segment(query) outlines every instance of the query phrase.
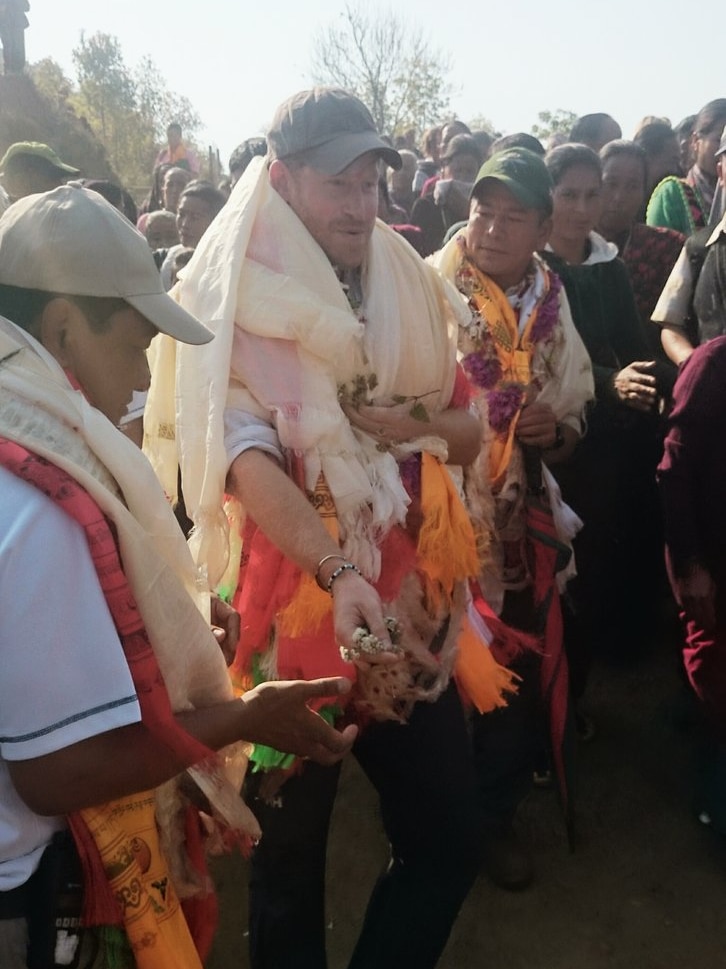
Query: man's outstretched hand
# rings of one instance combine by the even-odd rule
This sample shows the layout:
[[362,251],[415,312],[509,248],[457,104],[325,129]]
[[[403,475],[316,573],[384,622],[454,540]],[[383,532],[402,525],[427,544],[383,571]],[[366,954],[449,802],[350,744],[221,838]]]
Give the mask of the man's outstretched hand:
[[358,728],[350,724],[340,731],[331,726],[308,706],[309,701],[324,697],[334,698],[349,691],[352,683],[342,676],[307,681],[273,681],[261,684],[242,697],[244,722],[239,735],[252,742],[265,744],[283,752],[310,759],[325,765],[335,764],[349,751],[357,736]]

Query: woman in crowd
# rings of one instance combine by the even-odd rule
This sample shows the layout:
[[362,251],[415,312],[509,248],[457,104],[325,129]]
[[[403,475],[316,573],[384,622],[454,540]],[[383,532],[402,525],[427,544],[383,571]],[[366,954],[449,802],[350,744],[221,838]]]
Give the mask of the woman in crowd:
[[688,171],[691,167],[693,163],[692,140],[696,122],[696,114],[685,116],[678,124],[674,126],[674,131],[677,137],[679,148],[680,167],[682,172]]
[[646,153],[637,143],[624,140],[609,142],[600,152],[602,171],[602,210],[597,225],[598,232],[608,241],[616,245],[620,256],[628,270],[638,312],[649,346],[649,355],[662,360],[666,359],[660,342],[660,327],[650,322],[653,311],[686,238],[676,230],[645,225],[636,220],[644,204],[648,174]]
[[469,195],[481,163],[481,153],[477,143],[470,134],[457,134],[452,137],[441,160],[441,178],[430,184],[429,191],[424,188],[424,194],[414,203],[411,213],[410,222],[422,230],[424,238],[424,254],[429,255],[440,247],[449,228],[467,217],[469,206]]
[[654,475],[657,458],[657,404],[659,392],[658,368],[649,352],[624,263],[617,256],[617,246],[595,232],[602,210],[602,174],[599,156],[588,146],[569,144],[553,149],[545,158],[553,183],[553,228],[544,258],[562,280],[571,307],[573,319],[591,358],[595,382],[596,402],[589,417],[587,433],[570,461],[553,469],[562,487],[563,496],[586,524],[574,542],[579,576],[570,584],[572,607],[566,629],[575,692],[583,688],[588,659],[583,652],[586,643],[611,654],[637,648],[649,631],[662,575],[659,566],[662,557]]
[[655,188],[648,203],[646,220],[649,225],[670,227],[688,235],[708,224],[717,183],[716,153],[722,132],[726,123],[726,97],[709,102],[698,113],[692,138],[693,163],[685,178],[670,176],[662,180]]
[[667,176],[682,176],[685,170],[681,168],[680,147],[676,133],[669,124],[664,121],[653,121],[640,128],[633,138],[633,142],[642,149],[645,154],[646,166],[646,192],[644,203],[648,200],[656,186]]

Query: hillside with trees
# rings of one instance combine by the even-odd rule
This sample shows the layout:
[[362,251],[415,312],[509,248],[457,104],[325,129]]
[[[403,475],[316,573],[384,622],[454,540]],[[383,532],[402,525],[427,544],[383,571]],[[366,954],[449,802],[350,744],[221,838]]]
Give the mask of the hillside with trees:
[[0,156],[12,142],[39,141],[49,144],[64,160],[80,169],[85,177],[111,179],[124,185],[135,195],[143,194],[149,186],[154,158],[165,139],[166,126],[174,120],[184,128],[185,141],[193,146],[195,134],[201,129],[201,121],[188,99],[171,92],[152,59],[146,56],[134,69],[126,63],[118,39],[108,34],[96,33],[88,37],[82,34],[73,54],[75,77],[70,78],[54,59],[46,58],[25,68],[25,73],[0,76]]

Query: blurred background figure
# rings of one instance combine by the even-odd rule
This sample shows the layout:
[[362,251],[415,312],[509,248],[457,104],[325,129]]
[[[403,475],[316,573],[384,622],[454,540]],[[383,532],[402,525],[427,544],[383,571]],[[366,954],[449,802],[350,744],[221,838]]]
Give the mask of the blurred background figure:
[[573,320],[592,361],[596,400],[588,419],[587,431],[570,460],[552,467],[565,499],[586,524],[574,541],[578,575],[569,584],[569,601],[565,616],[565,638],[575,697],[580,694],[586,681],[591,648],[595,654],[621,657],[638,655],[658,632],[660,593],[663,585],[662,536],[654,474],[659,455],[657,400],[672,388],[672,371],[652,360],[625,266],[617,256],[617,247],[594,231],[602,214],[602,169],[599,155],[583,144],[567,144],[555,149],[544,158],[553,181],[553,228],[543,256],[552,270],[560,276],[572,311]]
[[168,164],[155,166],[152,176],[152,184],[149,191],[138,207],[139,214],[137,222],[137,228],[143,233],[145,233],[147,219],[149,213],[163,209],[163,181],[167,171],[174,166]]
[[726,835],[726,507],[723,498],[726,481],[726,452],[722,445],[726,428],[726,337],[719,336],[696,348],[681,370],[675,389],[664,453],[657,472],[664,511],[668,573],[684,629],[682,648],[684,667],[704,715],[706,730],[697,785],[697,810],[699,819],[721,835]]
[[490,147],[491,154],[517,147],[527,149],[542,157],[545,155],[545,149],[541,142],[533,135],[523,132],[517,132],[508,135],[502,136],[493,141]]
[[481,156],[483,162],[489,158],[492,153],[492,148],[497,136],[485,130],[476,130],[472,132],[472,136],[479,147]]
[[418,160],[413,183],[413,190],[418,196],[427,180],[437,174],[439,166],[441,127],[431,127],[424,132],[421,144],[421,156]]
[[230,157],[229,162],[229,168],[230,188],[233,189],[235,185],[246,169],[254,157],[259,156],[264,157],[267,152],[267,143],[265,138],[260,136],[247,139],[235,148]]
[[[661,327],[662,346],[668,358],[681,368],[695,347],[726,333],[726,216],[722,215],[715,225],[711,224],[695,231],[688,237],[654,309],[651,319]],[[724,197],[724,183],[726,179],[726,127],[716,154],[719,185],[712,208]]]
[[584,115],[577,119],[570,132],[569,141],[575,143],[585,144],[598,153],[607,142],[622,138],[622,132],[620,126],[608,113],[593,113]]
[[378,183],[378,218],[387,224],[391,225],[404,224],[408,223],[408,212],[401,206],[396,204],[391,197],[385,173],[380,173]]
[[469,196],[481,164],[481,153],[478,145],[471,134],[454,134],[441,158],[440,177],[429,180],[421,197],[415,201],[411,214],[411,222],[421,228],[424,236],[424,251],[427,256],[440,247],[449,228],[468,217]]
[[[655,121],[642,126],[634,136],[633,142],[644,151],[646,159],[646,204],[654,188],[666,177],[670,175],[681,177],[685,172],[681,167],[681,152],[677,135],[670,125],[662,121]],[[643,208],[643,217],[646,212]]]
[[167,292],[171,287],[174,270],[174,261],[180,250],[184,248],[196,249],[203,235],[217,214],[223,207],[226,201],[225,196],[209,182],[196,180],[187,184],[181,195],[176,216],[176,223],[179,239],[179,244],[170,248],[166,254],[161,265],[162,281]]
[[646,212],[647,224],[673,228],[688,236],[709,223],[718,181],[717,160],[720,138],[726,122],[726,98],[720,98],[707,103],[698,113],[691,141],[693,161],[684,178],[669,175],[657,185],[651,195]]
[[200,169],[199,159],[194,151],[186,146],[182,139],[182,127],[177,123],[171,123],[167,129],[167,145],[160,150],[155,161],[155,167],[167,163],[186,169],[193,174],[198,174]]
[[648,180],[647,156],[641,147],[632,141],[616,140],[607,144],[600,153],[602,168],[602,209],[596,229],[604,238],[617,246],[618,252],[628,271],[641,323],[648,341],[650,356],[663,361],[667,359],[661,345],[661,327],[650,321],[657,302],[683,246],[686,237],[675,230],[645,225],[639,219],[645,203]]
[[175,167],[167,170],[162,183],[162,200],[164,209],[171,212],[176,213],[177,211],[182,192],[192,180],[192,175],[187,170]]
[[145,234],[149,247],[153,250],[167,249],[179,244],[179,239],[175,214],[164,210],[158,210],[148,214]]
[[387,176],[387,185],[390,202],[404,210],[406,217],[403,221],[408,221],[414,202],[417,196],[413,188],[414,179],[416,175],[418,159],[413,151],[402,147],[399,152],[403,164],[399,170],[388,169]]
[[138,215],[137,207],[130,194],[122,187],[107,179],[81,179],[80,184],[85,188],[95,192],[103,197],[128,219],[133,225],[137,225]]
[[25,66],[25,45],[24,32],[28,25],[26,14],[30,7],[28,0],[0,0],[0,42],[2,46],[4,74],[21,74]]
[[681,172],[687,172],[693,163],[692,140],[696,122],[696,114],[685,117],[674,129],[678,140],[680,153],[680,164]]

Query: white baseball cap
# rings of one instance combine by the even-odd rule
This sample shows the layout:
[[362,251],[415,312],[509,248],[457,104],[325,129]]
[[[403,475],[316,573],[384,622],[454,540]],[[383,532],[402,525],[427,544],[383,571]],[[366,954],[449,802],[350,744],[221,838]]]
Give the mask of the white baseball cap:
[[166,293],[146,240],[119,211],[98,194],[76,185],[64,185],[46,193],[31,195],[17,201],[0,217],[0,284],[70,296],[113,297],[123,299],[160,331],[182,342],[195,345],[205,344],[213,340],[213,333],[179,305]]

